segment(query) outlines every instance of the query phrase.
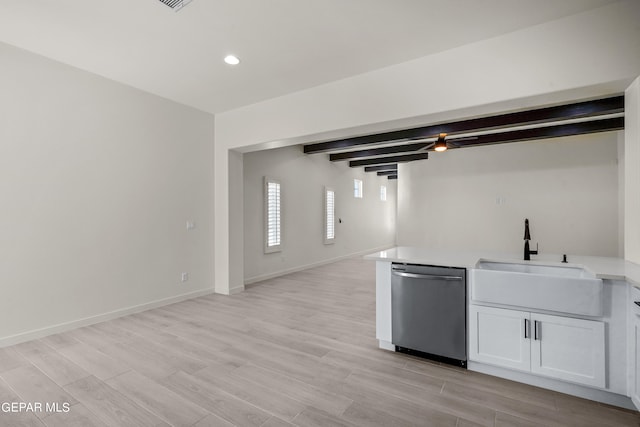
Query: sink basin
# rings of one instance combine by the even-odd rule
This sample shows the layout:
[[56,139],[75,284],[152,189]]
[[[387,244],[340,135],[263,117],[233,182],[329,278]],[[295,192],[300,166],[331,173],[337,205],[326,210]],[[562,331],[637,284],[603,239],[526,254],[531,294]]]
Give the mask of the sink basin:
[[477,302],[511,306],[526,309],[533,309],[588,316],[602,316],[603,308],[603,284],[601,279],[597,279],[594,274],[580,265],[550,264],[527,261],[498,261],[481,259],[470,272],[469,281],[472,302]]
[[524,262],[523,263],[517,262],[493,261],[481,259],[476,265],[476,268],[481,269],[519,273],[536,274],[550,276],[570,277],[579,278],[595,278],[594,274],[586,270],[583,266],[573,265],[536,264],[538,263]]

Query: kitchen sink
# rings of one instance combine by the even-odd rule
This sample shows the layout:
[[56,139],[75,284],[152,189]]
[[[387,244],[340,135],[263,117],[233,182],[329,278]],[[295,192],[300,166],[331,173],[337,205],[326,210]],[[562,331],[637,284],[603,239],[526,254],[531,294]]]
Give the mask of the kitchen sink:
[[524,262],[517,262],[495,261],[481,259],[476,265],[476,269],[482,269],[508,272],[534,274],[561,277],[588,278],[597,278],[594,274],[587,270],[582,266],[569,264],[568,265],[544,264],[535,263],[530,261]]
[[533,309],[588,316],[602,316],[603,308],[603,282],[583,266],[570,264],[494,260],[480,259],[470,272],[469,282],[472,301],[511,306],[527,309]]

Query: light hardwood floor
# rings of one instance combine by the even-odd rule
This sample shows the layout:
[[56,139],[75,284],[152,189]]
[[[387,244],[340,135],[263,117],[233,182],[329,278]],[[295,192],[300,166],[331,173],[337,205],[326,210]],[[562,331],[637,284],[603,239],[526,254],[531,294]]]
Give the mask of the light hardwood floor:
[[235,296],[210,295],[10,347],[0,350],[0,402],[54,402],[71,404],[68,413],[0,413],[0,426],[267,426],[517,426],[640,426],[640,416],[636,413],[513,382],[378,349],[375,337],[375,264],[359,259],[350,259],[260,283]]

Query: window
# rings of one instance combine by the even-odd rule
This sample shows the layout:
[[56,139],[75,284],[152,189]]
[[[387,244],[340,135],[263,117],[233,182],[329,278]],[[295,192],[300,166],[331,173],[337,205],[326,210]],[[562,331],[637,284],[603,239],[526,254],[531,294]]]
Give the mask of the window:
[[357,198],[363,198],[363,184],[362,180],[356,179],[354,179],[354,197]]
[[382,185],[380,187],[380,200],[382,201],[386,201],[387,199],[386,186]]
[[334,243],[335,239],[335,193],[333,189],[325,186],[324,193],[324,244],[330,244]]
[[281,223],[282,218],[281,207],[281,186],[279,181],[265,177],[264,180],[265,218],[265,243],[264,252],[268,253],[280,251],[282,246]]

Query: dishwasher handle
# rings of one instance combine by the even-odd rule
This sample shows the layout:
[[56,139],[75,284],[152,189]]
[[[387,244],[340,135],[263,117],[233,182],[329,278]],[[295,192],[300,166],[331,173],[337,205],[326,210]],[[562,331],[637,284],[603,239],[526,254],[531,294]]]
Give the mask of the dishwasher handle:
[[395,275],[403,277],[420,279],[431,280],[439,280],[456,281],[460,281],[464,278],[460,276],[442,275],[423,274],[415,273],[402,272],[400,271],[394,270],[391,272]]

